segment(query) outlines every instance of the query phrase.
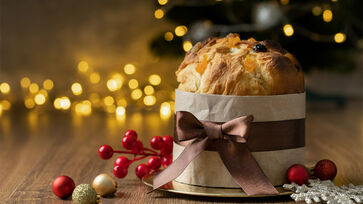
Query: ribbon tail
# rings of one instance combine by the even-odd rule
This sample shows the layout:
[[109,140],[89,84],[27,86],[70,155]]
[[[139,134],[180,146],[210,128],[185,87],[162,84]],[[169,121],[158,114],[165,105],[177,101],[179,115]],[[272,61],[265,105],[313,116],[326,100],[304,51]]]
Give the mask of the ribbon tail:
[[208,138],[206,136],[203,140],[198,139],[194,140],[194,141],[187,145],[183,151],[176,160],[171,163],[167,168],[158,173],[154,176],[153,185],[153,191],[162,186],[175,179],[182,173],[192,160],[200,154],[206,147]]
[[243,190],[247,195],[278,194],[278,192],[270,182],[261,169],[251,153],[248,148],[246,144],[238,144],[238,148],[235,142],[223,140],[219,146],[218,149],[219,154],[224,164],[230,173],[234,180]]

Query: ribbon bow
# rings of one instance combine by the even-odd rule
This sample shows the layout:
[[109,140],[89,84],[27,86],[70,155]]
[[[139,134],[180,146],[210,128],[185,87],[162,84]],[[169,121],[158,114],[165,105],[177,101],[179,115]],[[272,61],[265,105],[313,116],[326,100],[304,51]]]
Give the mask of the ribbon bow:
[[212,122],[203,121],[199,121],[192,113],[184,111],[176,111],[175,134],[175,139],[179,142],[189,141],[190,142],[176,160],[170,166],[154,176],[153,187],[154,190],[171,181],[178,177],[193,159],[210,146],[215,147],[228,171],[229,171],[234,180],[243,190],[247,195],[270,194],[277,194],[278,192],[266,177],[246,145],[249,126],[253,119],[253,116],[243,116],[221,124]]

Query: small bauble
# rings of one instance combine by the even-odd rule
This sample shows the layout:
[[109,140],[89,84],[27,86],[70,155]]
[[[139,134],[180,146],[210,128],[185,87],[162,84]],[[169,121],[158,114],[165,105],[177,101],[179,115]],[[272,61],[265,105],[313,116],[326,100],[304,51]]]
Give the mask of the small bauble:
[[99,199],[96,192],[92,187],[90,184],[79,184],[74,190],[72,196],[72,201],[77,204],[94,204],[99,202]]
[[74,182],[70,177],[66,176],[59,176],[53,181],[52,186],[53,191],[55,195],[62,199],[64,199],[70,196],[72,193],[75,187],[75,183]]
[[315,176],[321,180],[333,180],[335,177],[337,173],[337,168],[335,164],[331,160],[325,159],[324,160],[320,160],[315,166],[313,172],[314,170],[314,176]]
[[117,189],[117,184],[116,182],[110,175],[106,174],[99,174],[93,181],[92,186],[99,195],[103,196],[114,193]]
[[287,171],[287,176],[288,180],[292,183],[295,183],[299,185],[306,184],[309,178],[309,173],[307,169],[303,165],[299,164],[294,164],[296,165],[292,165]]

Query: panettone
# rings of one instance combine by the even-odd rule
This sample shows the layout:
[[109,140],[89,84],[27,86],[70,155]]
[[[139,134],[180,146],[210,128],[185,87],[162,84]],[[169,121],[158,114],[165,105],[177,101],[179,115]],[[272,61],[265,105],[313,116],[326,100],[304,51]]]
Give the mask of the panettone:
[[201,43],[197,43],[186,55],[184,60],[181,64],[176,73],[178,82],[180,83],[178,89],[182,91],[210,94],[235,95],[243,96],[254,95],[275,95],[296,93],[300,93],[304,92],[304,79],[302,70],[299,64],[292,54],[283,49],[277,42],[267,40],[263,41],[257,41],[252,38],[241,41],[238,34],[230,34],[224,38],[211,38]]

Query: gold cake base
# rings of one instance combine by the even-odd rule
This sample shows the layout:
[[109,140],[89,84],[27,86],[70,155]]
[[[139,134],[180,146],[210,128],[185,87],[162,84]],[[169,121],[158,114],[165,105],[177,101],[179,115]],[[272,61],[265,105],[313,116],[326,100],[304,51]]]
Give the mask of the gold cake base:
[[[284,189],[280,186],[275,188],[278,190],[279,194],[271,195],[248,195],[240,189],[236,188],[222,188],[208,187],[198,186],[181,183],[174,181],[173,181],[159,188],[158,190],[187,195],[203,196],[210,197],[268,197],[279,196],[290,195],[292,192]],[[146,185],[150,187],[152,187],[153,181],[153,177],[152,175],[142,179],[142,182]]]

